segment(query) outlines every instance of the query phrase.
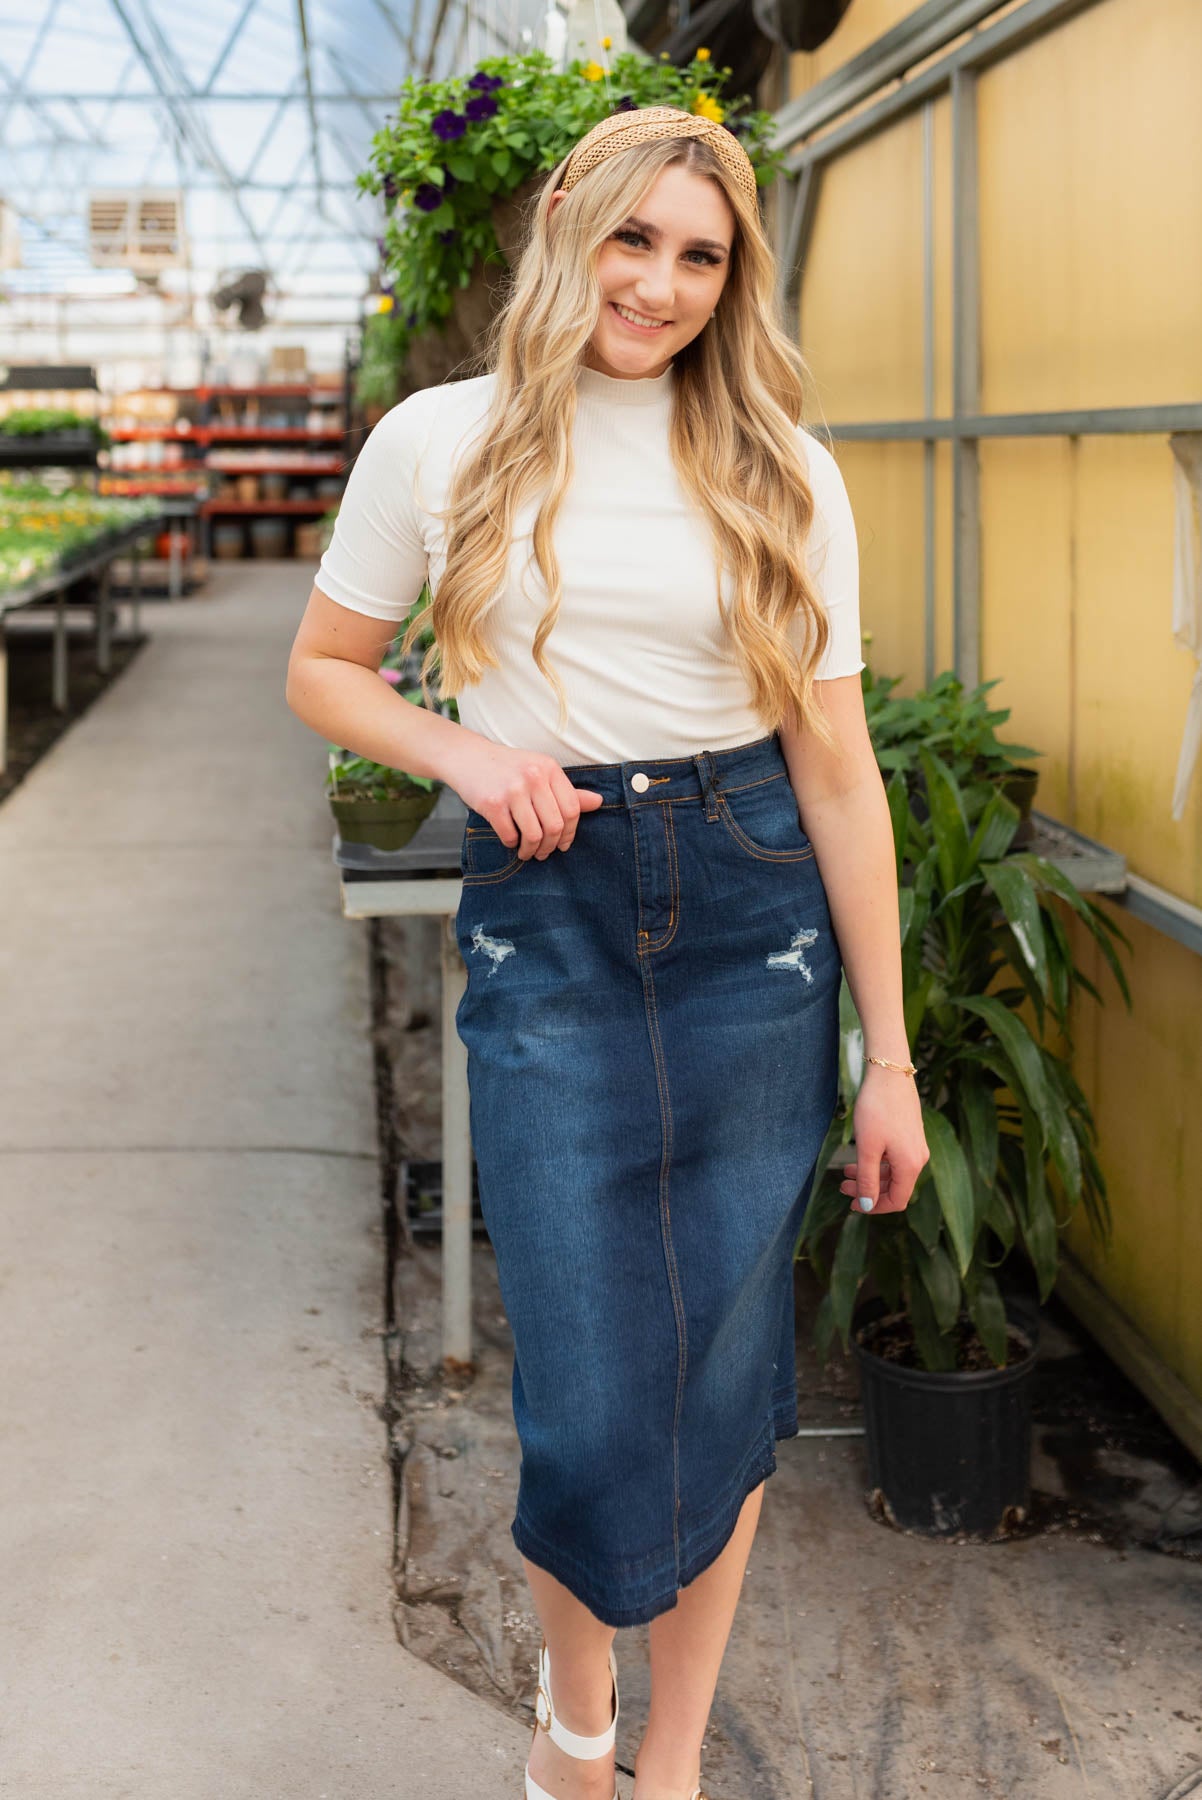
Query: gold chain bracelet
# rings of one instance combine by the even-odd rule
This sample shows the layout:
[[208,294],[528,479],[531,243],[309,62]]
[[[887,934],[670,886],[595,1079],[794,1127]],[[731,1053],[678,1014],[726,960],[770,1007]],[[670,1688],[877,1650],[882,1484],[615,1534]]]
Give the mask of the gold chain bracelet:
[[916,1065],[911,1062],[905,1064],[897,1063],[881,1057],[869,1055],[865,1060],[869,1063],[874,1063],[880,1066],[911,1076],[917,1073]]

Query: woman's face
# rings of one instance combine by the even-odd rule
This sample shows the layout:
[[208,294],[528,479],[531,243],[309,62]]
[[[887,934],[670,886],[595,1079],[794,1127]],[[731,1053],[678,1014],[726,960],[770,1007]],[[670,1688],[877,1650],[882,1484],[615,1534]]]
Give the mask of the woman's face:
[[674,356],[706,326],[727,281],[736,226],[732,209],[716,181],[673,164],[663,169],[627,220],[601,245],[597,267],[603,297],[600,315],[586,355],[588,365],[610,376],[641,379],[662,374]]

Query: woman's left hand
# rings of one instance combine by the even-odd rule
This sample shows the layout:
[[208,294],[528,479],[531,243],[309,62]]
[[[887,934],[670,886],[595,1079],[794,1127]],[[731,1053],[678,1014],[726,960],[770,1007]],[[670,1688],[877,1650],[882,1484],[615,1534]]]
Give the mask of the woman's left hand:
[[[856,1162],[845,1164],[840,1191],[854,1200],[851,1210],[874,1214],[903,1211],[909,1202],[919,1175],[929,1158],[918,1091],[912,1077],[868,1063],[853,1109]],[[870,1206],[862,1206],[864,1198],[872,1202]]]

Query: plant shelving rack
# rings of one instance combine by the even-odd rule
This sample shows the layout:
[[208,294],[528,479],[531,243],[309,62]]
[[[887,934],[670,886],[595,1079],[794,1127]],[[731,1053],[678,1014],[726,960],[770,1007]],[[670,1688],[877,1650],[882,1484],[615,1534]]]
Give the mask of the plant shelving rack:
[[[216,478],[202,507],[207,543],[215,522],[231,525],[260,518],[314,523],[335,503],[342,489],[346,460],[345,384],[327,385],[309,379],[242,385],[206,385],[198,389],[197,437],[205,449],[210,476]],[[268,482],[278,491],[262,492]]]
[[[264,518],[313,523],[335,504],[342,488],[346,465],[346,381],[332,387],[314,379],[236,384],[202,383],[195,387],[159,391],[173,395],[178,408],[174,424],[115,425],[110,432],[115,445],[156,445],[144,461],[126,461],[103,479],[114,481],[112,491],[195,495],[199,543],[206,558],[211,554],[214,523]],[[270,484],[276,491],[264,494],[259,483]]]
[[[43,433],[36,436],[14,437],[0,433],[0,469],[9,470],[56,468],[89,470],[93,473],[93,487],[98,459],[98,443],[94,433],[81,427]],[[0,394],[7,397],[4,411],[21,396],[29,396],[28,404],[33,404],[33,397],[71,392],[95,395],[98,408],[99,396],[95,370],[86,365],[7,365],[0,373]]]

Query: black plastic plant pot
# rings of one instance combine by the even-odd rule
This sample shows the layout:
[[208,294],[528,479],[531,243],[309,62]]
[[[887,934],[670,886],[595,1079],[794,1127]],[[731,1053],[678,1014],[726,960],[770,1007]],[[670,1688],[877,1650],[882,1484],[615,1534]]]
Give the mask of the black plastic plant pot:
[[1009,1318],[1010,1331],[1021,1337],[1027,1352],[1004,1368],[931,1372],[882,1358],[861,1343],[861,1333],[880,1321],[878,1313],[861,1309],[853,1319],[852,1340],[860,1371],[869,1482],[887,1518],[898,1527],[935,1537],[998,1538],[1026,1516],[1030,1504],[1031,1397],[1036,1355],[1035,1335],[1026,1319]]
[[400,849],[411,840],[421,823],[435,809],[439,796],[439,788],[416,790],[412,794],[392,799],[377,800],[361,795],[342,797],[329,796],[331,811],[337,824],[339,836],[345,843],[366,844],[388,851]]

